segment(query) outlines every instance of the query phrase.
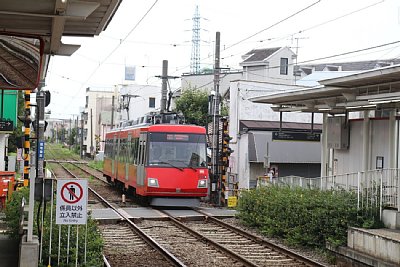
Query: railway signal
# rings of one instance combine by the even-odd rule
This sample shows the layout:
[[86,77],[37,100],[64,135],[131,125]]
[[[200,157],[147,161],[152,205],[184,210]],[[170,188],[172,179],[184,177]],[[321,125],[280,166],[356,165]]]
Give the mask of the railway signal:
[[222,117],[224,118],[221,118],[222,126],[222,142],[220,154],[220,158],[221,166],[220,164],[221,186],[221,204],[225,206],[226,192],[226,188],[228,188],[227,174],[227,170],[229,166],[229,157],[233,151],[229,146],[229,143],[232,138],[229,134],[228,124],[228,120],[226,117]]

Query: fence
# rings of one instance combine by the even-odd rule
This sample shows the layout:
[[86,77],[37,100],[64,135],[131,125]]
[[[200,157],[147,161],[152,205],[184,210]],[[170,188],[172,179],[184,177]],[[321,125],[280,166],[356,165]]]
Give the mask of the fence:
[[399,187],[400,179],[400,169],[380,169],[364,172],[359,172],[337,175],[313,178],[307,178],[296,176],[291,176],[275,178],[273,179],[272,183],[282,185],[297,186],[307,188],[317,188],[324,190],[338,189],[356,192],[358,200],[357,207],[379,207],[382,216],[382,208],[392,208],[400,211],[400,191]]

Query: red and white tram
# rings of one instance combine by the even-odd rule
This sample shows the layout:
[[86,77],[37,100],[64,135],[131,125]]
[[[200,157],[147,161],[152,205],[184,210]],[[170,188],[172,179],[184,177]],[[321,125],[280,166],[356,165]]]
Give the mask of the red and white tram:
[[195,206],[199,204],[199,198],[207,196],[208,178],[208,173],[206,151],[206,131],[204,127],[178,124],[155,124],[153,125],[138,125],[113,130],[106,135],[103,173],[107,180],[114,183],[135,194],[148,198],[151,205],[160,206]]

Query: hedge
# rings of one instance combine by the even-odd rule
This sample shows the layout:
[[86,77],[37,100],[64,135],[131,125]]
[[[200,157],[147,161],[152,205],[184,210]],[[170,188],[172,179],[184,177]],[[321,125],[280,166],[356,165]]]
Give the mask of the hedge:
[[273,185],[256,189],[242,192],[238,205],[238,217],[244,224],[258,228],[263,233],[268,236],[278,237],[282,238],[290,245],[320,248],[324,248],[327,241],[336,246],[346,244],[347,238],[347,229],[349,226],[358,227],[380,227],[382,224],[379,219],[379,211],[369,209],[357,210],[357,195],[353,193],[344,191],[321,191],[317,189],[291,188],[287,186],[282,187]]

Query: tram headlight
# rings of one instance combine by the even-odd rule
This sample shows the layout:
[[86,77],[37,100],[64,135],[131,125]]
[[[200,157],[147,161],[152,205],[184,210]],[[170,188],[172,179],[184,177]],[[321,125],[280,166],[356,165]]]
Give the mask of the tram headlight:
[[207,186],[207,180],[199,180],[198,183],[198,188],[206,188]]
[[148,187],[159,187],[158,180],[157,178],[148,178]]

